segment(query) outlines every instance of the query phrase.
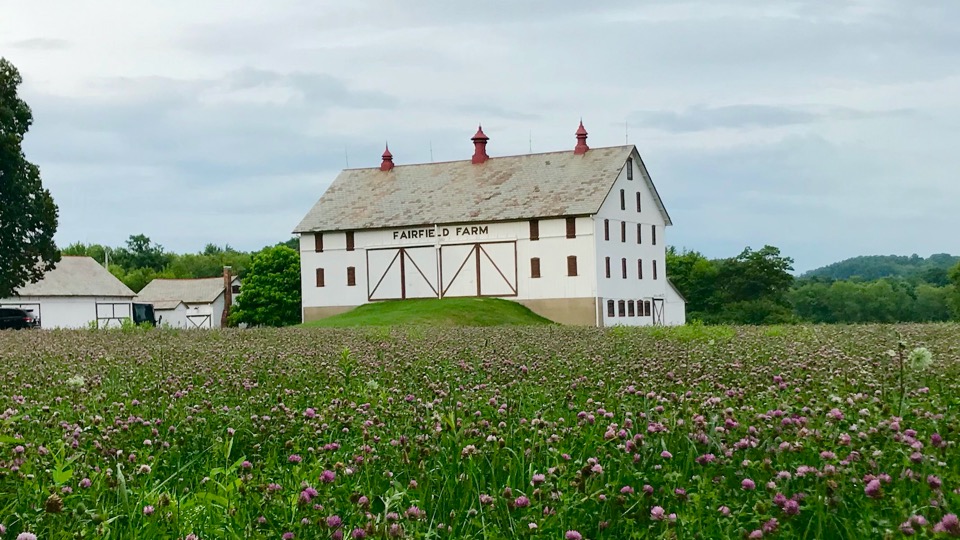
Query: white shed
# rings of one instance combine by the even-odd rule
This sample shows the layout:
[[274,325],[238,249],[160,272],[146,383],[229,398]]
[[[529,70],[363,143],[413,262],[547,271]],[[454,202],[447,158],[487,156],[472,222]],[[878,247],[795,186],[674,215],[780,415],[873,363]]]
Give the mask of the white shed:
[[137,302],[153,303],[156,317],[163,317],[159,324],[188,329],[199,328],[221,328],[224,309],[230,310],[225,297],[225,283],[229,281],[232,285],[229,297],[235,298],[240,290],[240,280],[236,277],[224,278],[217,277],[194,279],[154,279],[137,295]]
[[93,259],[89,257],[63,256],[61,261],[38,282],[24,286],[15,297],[0,299],[0,306],[28,309],[39,319],[43,328],[84,328],[94,324],[101,328],[118,327],[124,319],[132,319],[132,305],[135,293]]
[[668,286],[665,294],[666,311],[664,319],[666,325],[684,325],[686,320],[685,317],[685,307],[686,299],[675,286],[672,281],[668,279],[667,282]]

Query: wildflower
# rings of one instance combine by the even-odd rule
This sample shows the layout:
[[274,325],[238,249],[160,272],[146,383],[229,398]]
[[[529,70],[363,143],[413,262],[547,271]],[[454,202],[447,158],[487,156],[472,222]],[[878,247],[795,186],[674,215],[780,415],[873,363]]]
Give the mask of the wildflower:
[[729,507],[725,506],[721,506],[718,508],[718,512],[725,517],[730,515],[731,511]]
[[333,515],[326,518],[326,525],[330,528],[336,529],[342,526],[342,519],[337,515]]
[[661,457],[665,459],[670,459],[673,457],[671,453],[665,450],[660,453]]
[[838,408],[833,408],[827,413],[827,417],[831,420],[835,421],[839,421],[843,420],[844,416],[842,412]]
[[316,411],[312,408],[307,408],[304,413],[304,416],[308,418],[315,418],[316,416]]
[[323,483],[331,483],[335,481],[336,475],[334,471],[329,470],[325,470],[320,474],[319,480]]
[[37,536],[34,534],[27,532],[23,532],[25,533],[21,533],[17,536],[16,540],[37,540]]
[[662,507],[658,506],[654,506],[651,510],[650,515],[652,520],[659,521],[664,519],[665,515],[665,511]]
[[753,490],[757,487],[754,481],[748,478],[742,481],[741,484],[742,489],[749,491]]
[[486,494],[481,494],[479,498],[480,502],[485,505],[493,504],[494,500],[490,495]]
[[779,524],[776,518],[772,518],[766,522],[762,525],[762,529],[764,533],[772,534],[776,532],[779,526]]
[[302,457],[296,454],[291,454],[288,458],[288,462],[296,464],[300,463],[302,461]]
[[911,368],[915,370],[923,370],[929,367],[933,362],[932,353],[927,348],[922,347],[916,348],[911,351],[908,356],[908,362]]
[[296,537],[295,536],[293,532],[285,532],[282,536],[282,540],[292,540]]
[[763,531],[759,529],[752,531],[748,536],[749,539],[753,540],[757,539],[761,539],[763,536]]
[[799,503],[795,500],[790,499],[786,501],[783,506],[783,510],[785,514],[793,516],[794,515],[798,515],[800,511]]
[[531,481],[531,485],[536,486],[545,482],[546,478],[544,474],[534,474]]
[[864,489],[866,495],[871,498],[878,499],[882,497],[880,482],[877,478],[869,481]]
[[623,486],[620,491],[620,493],[625,495],[629,495],[634,493],[634,489],[630,486]]
[[150,474],[151,470],[152,470],[150,466],[145,464],[142,464],[138,469],[138,473],[141,474]]
[[927,480],[929,487],[933,490],[940,490],[942,486],[942,482],[940,478],[934,475],[928,475]]
[[568,530],[565,534],[565,540],[583,540],[582,534],[577,531],[573,530]]
[[536,523],[531,522],[531,523],[528,524],[528,528],[531,530],[537,529],[538,527]]
[[62,512],[63,508],[63,502],[61,498],[56,494],[52,494],[46,499],[44,507],[45,511],[48,513],[54,514]]
[[253,465],[251,465],[253,464],[249,461],[246,460],[241,463],[241,467],[244,469],[251,469]]
[[79,486],[82,488],[88,488],[92,485],[92,481],[88,478],[84,478],[79,482]]
[[361,528],[355,528],[351,533],[351,537],[356,540],[358,540],[362,539],[366,537],[366,532]]
[[514,500],[514,505],[518,508],[525,508],[530,506],[530,499],[522,495]]
[[155,509],[152,505],[148,505],[143,507],[143,514],[147,516],[148,516],[152,515],[155,511]]

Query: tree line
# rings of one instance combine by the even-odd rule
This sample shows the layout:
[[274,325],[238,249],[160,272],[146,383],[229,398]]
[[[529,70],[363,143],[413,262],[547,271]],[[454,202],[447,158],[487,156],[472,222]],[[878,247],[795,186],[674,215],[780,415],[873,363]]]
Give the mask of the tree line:
[[733,258],[710,259],[698,252],[667,248],[667,275],[687,300],[687,319],[712,324],[774,324],[808,322],[822,323],[929,322],[960,320],[960,258],[940,253],[925,259],[915,255],[911,257],[887,256],[858,257],[809,272],[797,279],[791,274],[793,261],[771,245],[755,251],[749,247]]

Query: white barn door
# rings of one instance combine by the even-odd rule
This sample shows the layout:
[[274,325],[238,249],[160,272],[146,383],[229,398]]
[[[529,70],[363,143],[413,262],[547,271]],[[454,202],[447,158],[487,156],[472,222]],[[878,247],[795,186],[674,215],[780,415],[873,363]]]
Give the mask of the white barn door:
[[423,246],[419,247],[374,249],[367,250],[367,268],[369,273],[368,286],[368,300],[372,301],[379,300],[417,298],[434,298],[438,296],[437,249],[432,246]]
[[492,242],[469,244],[443,245],[440,250],[442,291],[444,297],[491,296],[517,296],[517,265],[516,242]]

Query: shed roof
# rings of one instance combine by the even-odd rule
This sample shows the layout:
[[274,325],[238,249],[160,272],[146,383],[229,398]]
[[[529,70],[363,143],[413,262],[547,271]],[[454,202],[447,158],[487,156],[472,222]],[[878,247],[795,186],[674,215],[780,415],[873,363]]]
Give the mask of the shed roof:
[[62,256],[61,261],[57,263],[54,269],[46,273],[40,281],[24,286],[17,291],[17,295],[21,297],[29,296],[40,297],[46,296],[93,297],[134,297],[135,293],[122,282],[92,258],[83,256]]
[[[153,303],[178,300],[188,304],[195,304],[212,303],[224,292],[223,277],[215,277],[213,278],[183,279],[154,279],[142,289],[137,297],[138,301]],[[233,283],[237,283],[240,279],[234,276]]]
[[[296,233],[412,226],[480,221],[500,221],[596,214],[629,157],[636,151],[633,145],[591,149],[581,156],[569,151],[490,158],[483,164],[472,164],[471,160],[394,166],[392,170],[382,171],[378,168],[350,169],[342,171],[323,195],[295,229]],[[643,165],[639,162],[639,167],[668,225],[670,219]]]

